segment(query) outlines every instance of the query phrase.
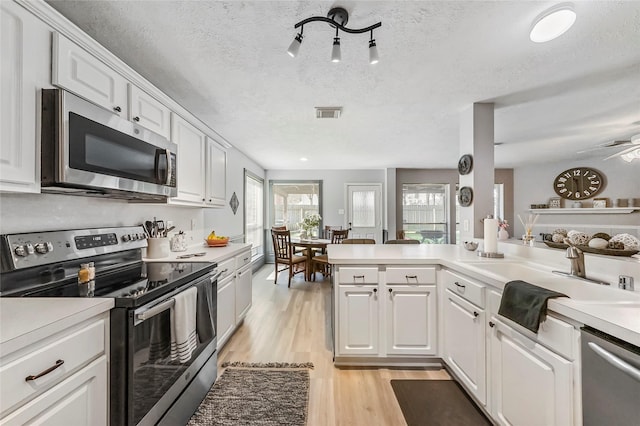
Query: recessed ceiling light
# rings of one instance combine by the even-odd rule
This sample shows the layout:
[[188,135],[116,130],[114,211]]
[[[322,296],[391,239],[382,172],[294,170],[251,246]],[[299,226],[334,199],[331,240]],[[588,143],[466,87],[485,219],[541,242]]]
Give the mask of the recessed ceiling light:
[[530,39],[534,42],[540,43],[549,41],[554,39],[565,33],[574,23],[576,19],[576,14],[571,4],[564,3],[555,6],[547,10],[538,16],[534,22],[530,34]]
[[305,157],[301,157],[303,158],[300,158],[300,161],[305,162],[309,160]]

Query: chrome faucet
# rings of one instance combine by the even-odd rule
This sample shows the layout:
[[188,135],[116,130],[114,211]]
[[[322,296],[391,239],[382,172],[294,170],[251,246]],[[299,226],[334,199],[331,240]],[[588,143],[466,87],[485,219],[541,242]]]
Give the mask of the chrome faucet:
[[564,239],[564,243],[569,245],[566,251],[566,255],[565,257],[569,259],[571,263],[571,268],[570,275],[576,276],[582,278],[586,278],[585,264],[584,259],[584,255],[583,251],[579,248],[572,244],[568,238]]

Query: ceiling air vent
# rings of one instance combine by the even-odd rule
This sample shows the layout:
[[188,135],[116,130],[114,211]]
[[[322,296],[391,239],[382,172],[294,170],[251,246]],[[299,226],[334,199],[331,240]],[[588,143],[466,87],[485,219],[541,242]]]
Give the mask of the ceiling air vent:
[[316,111],[316,118],[327,118],[336,119],[340,117],[342,109],[341,107],[315,107]]

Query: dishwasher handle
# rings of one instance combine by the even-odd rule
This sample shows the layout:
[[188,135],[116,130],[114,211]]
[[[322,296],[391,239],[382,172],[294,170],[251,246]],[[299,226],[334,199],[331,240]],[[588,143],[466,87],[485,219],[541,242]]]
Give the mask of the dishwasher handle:
[[596,354],[602,358],[607,362],[616,368],[640,382],[640,370],[632,365],[616,356],[593,342],[588,342],[589,348],[593,350]]

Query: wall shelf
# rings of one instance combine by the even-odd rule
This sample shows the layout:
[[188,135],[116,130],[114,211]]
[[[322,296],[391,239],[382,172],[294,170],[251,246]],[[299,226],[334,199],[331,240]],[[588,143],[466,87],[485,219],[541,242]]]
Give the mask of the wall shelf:
[[548,214],[618,214],[628,214],[640,209],[640,207],[622,207],[600,208],[594,208],[585,207],[581,208],[557,208],[535,209],[529,209],[530,212],[543,215]]

